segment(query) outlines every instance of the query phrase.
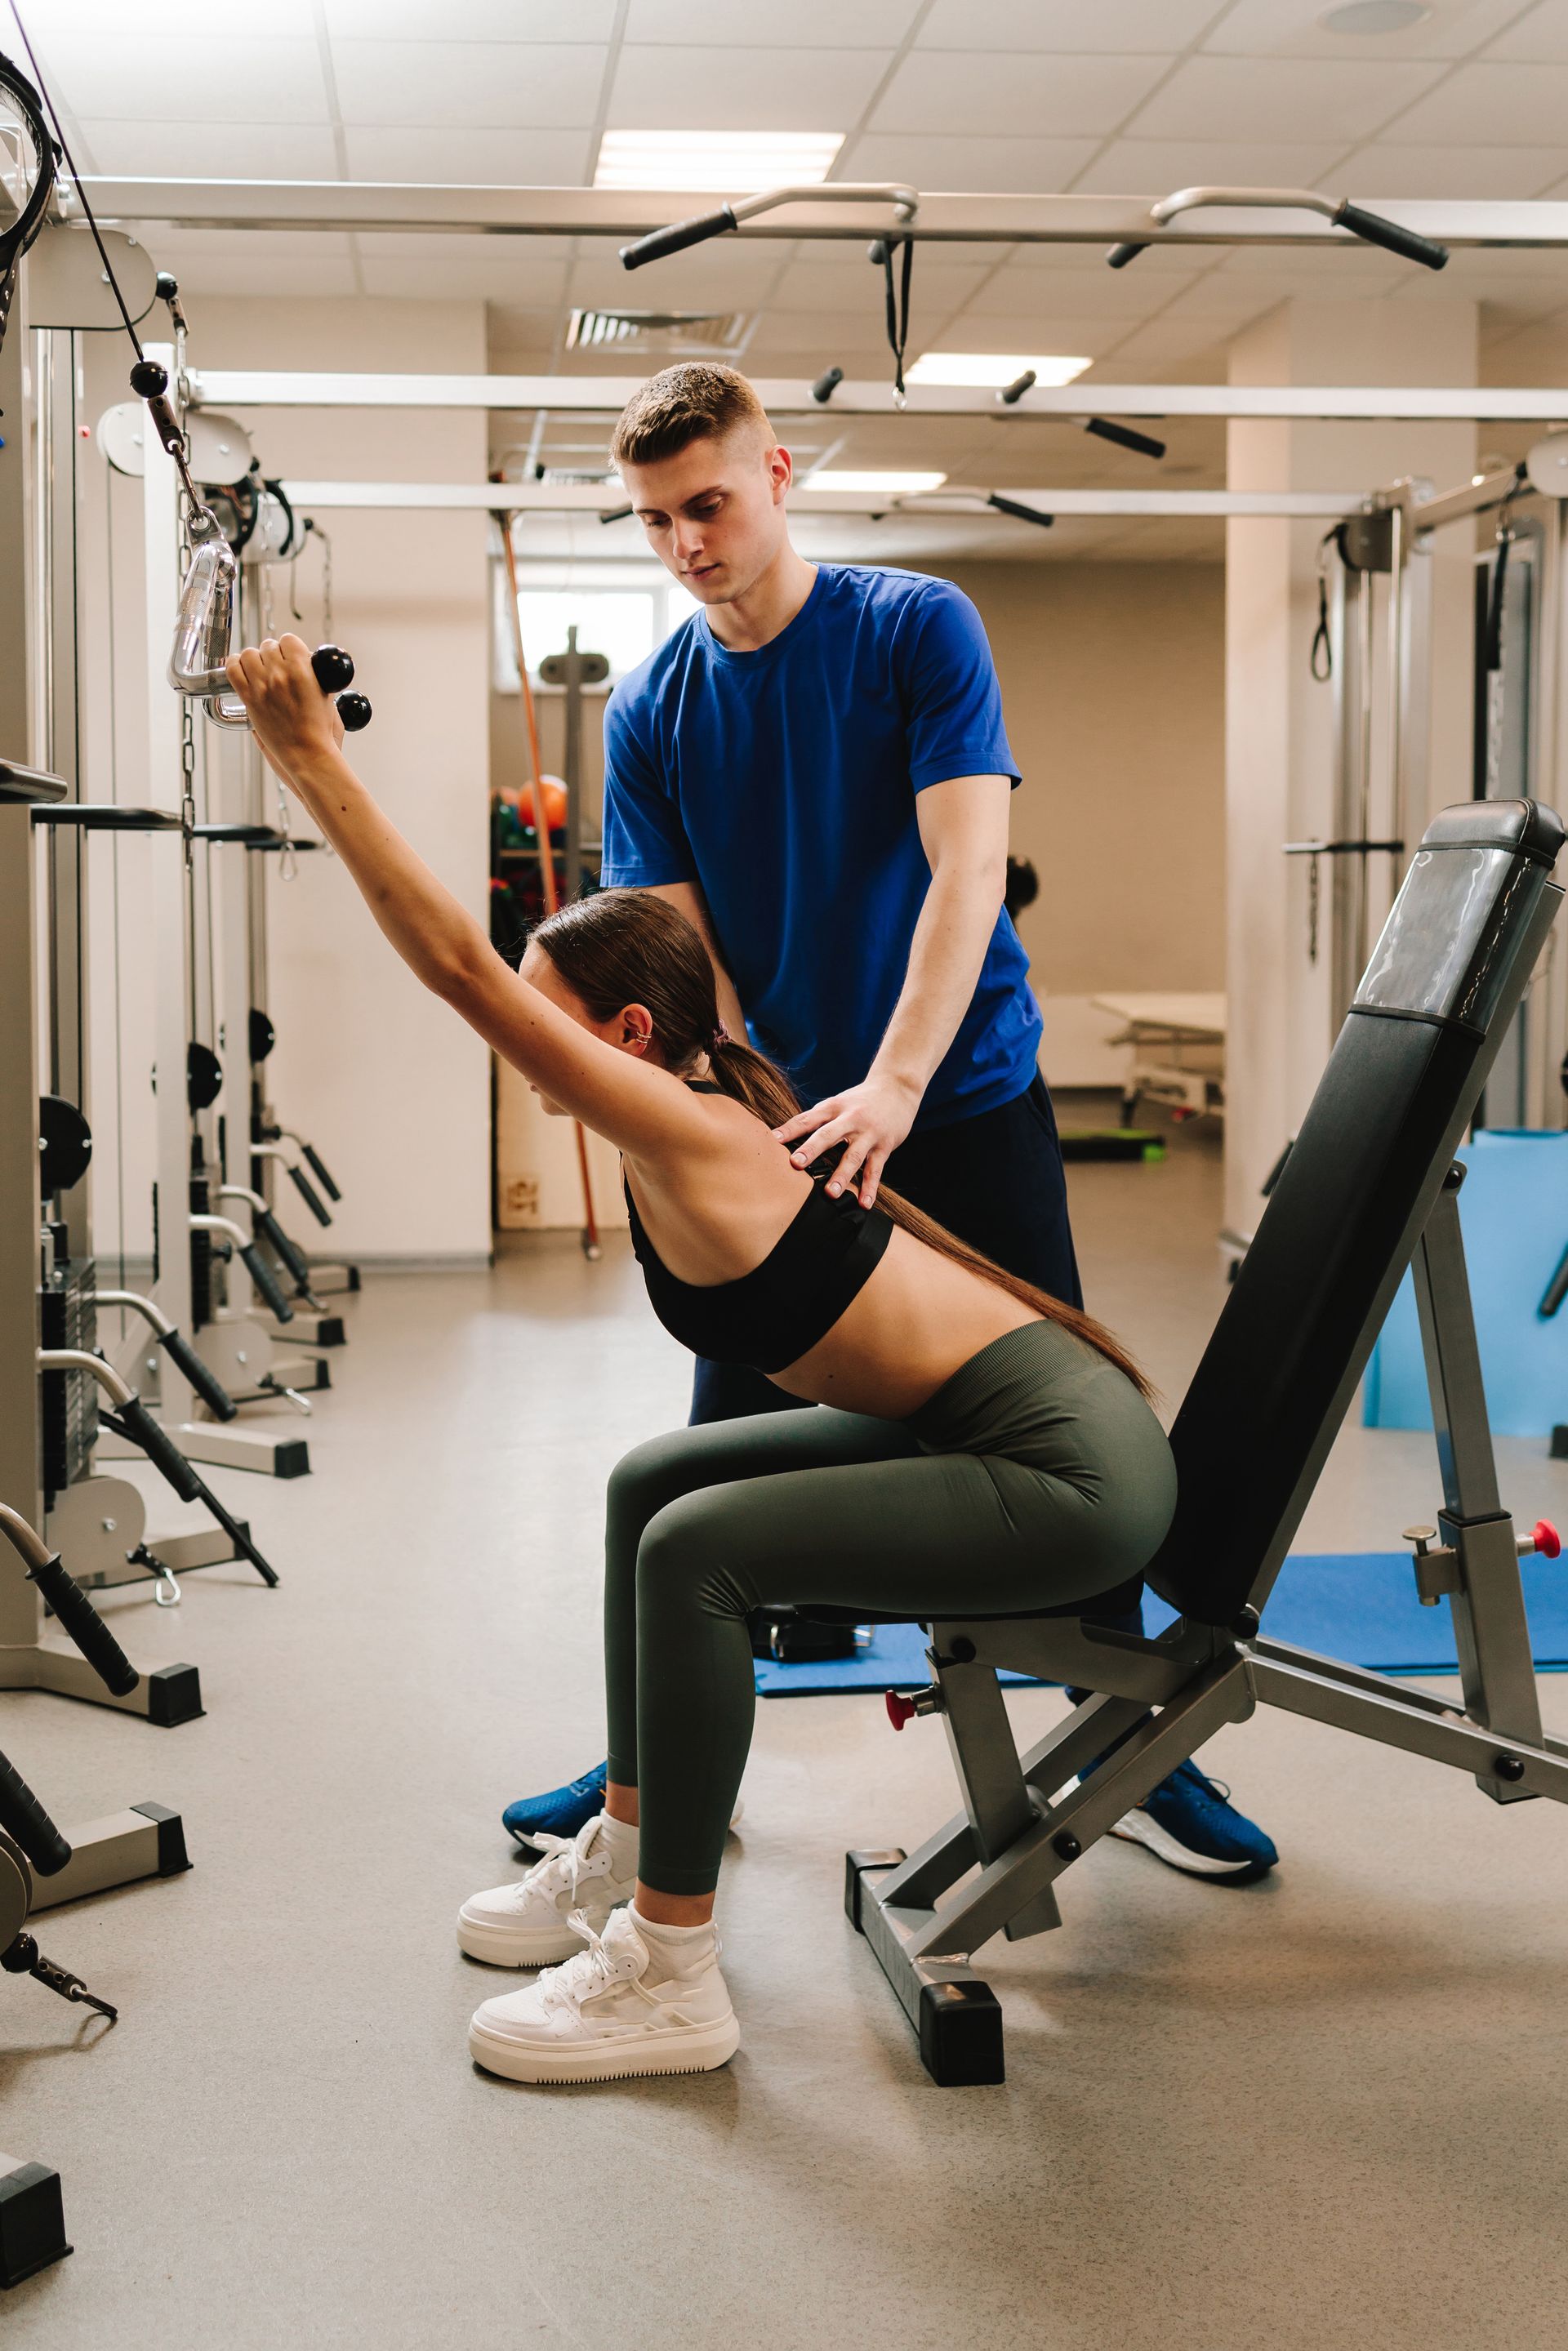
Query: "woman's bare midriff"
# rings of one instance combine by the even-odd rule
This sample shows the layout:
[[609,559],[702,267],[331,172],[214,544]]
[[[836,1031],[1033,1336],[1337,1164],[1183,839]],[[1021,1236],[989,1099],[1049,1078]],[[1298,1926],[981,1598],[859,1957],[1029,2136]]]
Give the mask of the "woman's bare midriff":
[[[829,1332],[800,1359],[770,1376],[782,1390],[805,1401],[888,1418],[904,1418],[919,1408],[981,1347],[1041,1317],[1010,1294],[896,1228],[876,1269]],[[790,1165],[788,1150],[744,1106],[722,1098],[704,1097],[712,1115],[713,1148],[659,1166],[624,1163],[640,1218],[658,1256],[678,1280],[713,1288],[741,1278],[762,1263],[808,1197],[812,1179]]]

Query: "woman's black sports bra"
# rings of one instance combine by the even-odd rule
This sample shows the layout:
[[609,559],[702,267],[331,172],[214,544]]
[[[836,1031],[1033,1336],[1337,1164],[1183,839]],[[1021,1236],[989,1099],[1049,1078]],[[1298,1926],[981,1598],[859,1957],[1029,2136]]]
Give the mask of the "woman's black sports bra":
[[[664,1327],[694,1353],[714,1362],[747,1364],[765,1374],[779,1371],[804,1355],[829,1332],[867,1281],[888,1246],[894,1225],[883,1209],[864,1209],[850,1192],[833,1199],[824,1189],[832,1162],[811,1169],[812,1190],[765,1259],[749,1272],[726,1283],[698,1286],[678,1280],[659,1259],[640,1220],[629,1186],[625,1186],[633,1250],[642,1267],[652,1306]],[[692,1081],[693,1091],[721,1094],[724,1089],[706,1081]]]

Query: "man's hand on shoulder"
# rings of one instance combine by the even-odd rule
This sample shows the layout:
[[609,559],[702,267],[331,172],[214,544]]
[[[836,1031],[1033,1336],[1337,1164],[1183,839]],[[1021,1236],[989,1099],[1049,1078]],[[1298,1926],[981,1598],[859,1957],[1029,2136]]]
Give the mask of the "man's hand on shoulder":
[[852,1190],[864,1208],[873,1204],[886,1161],[908,1135],[922,1100],[922,1090],[915,1081],[873,1071],[861,1083],[820,1102],[774,1131],[778,1139],[791,1146],[792,1164],[806,1169],[826,1151],[842,1143],[843,1152],[825,1187],[831,1197]]

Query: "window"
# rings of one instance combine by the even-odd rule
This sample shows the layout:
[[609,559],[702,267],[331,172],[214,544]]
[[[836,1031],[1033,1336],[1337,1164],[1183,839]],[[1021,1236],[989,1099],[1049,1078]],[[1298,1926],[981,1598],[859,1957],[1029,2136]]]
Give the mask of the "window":
[[[642,663],[695,606],[686,593],[661,577],[648,585],[569,587],[527,584],[526,576],[517,597],[524,650],[532,683],[538,686],[540,660],[566,650],[569,627],[577,626],[579,649],[608,655],[611,683],[617,682]],[[496,594],[496,685],[497,692],[516,694],[518,684],[506,605],[507,590],[504,565],[494,566]]]

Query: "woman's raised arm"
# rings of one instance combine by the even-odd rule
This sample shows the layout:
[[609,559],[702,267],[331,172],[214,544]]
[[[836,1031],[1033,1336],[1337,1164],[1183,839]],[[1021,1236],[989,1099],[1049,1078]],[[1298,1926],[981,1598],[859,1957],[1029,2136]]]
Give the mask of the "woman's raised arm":
[[449,1004],[500,1054],[568,1112],[623,1149],[643,1157],[699,1142],[708,1132],[686,1087],[666,1071],[608,1045],[579,1026],[502,959],[478,924],[391,823],[343,757],[336,713],[316,681],[303,640],[287,634],[229,659],[226,671],[268,762],[305,805],[342,861],[385,936],[422,983]]

